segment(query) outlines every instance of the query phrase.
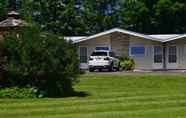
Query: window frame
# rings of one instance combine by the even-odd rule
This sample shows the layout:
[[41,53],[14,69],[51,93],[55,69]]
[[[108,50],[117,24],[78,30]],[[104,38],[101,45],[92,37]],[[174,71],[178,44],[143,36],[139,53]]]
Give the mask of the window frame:
[[[153,63],[158,63],[156,64],[160,63],[163,63],[163,47],[160,45],[154,45],[153,48]],[[161,56],[161,61],[159,62],[154,59],[156,59],[155,56]],[[157,53],[156,51],[155,53],[155,49],[156,47],[160,47],[161,49],[161,51]]]
[[[145,56],[146,52],[146,47],[143,45],[130,45],[129,48],[129,55],[132,56]],[[135,47],[143,47],[144,49],[144,53],[142,54],[132,54],[132,48],[134,48]]]
[[95,49],[96,51],[97,49],[96,48],[107,47],[109,52],[110,48],[111,50],[110,46],[105,46],[107,45],[103,46],[105,45],[101,46],[96,46]]
[[[173,63],[177,63],[178,61],[177,55],[179,54],[177,54],[178,52],[177,53],[178,49],[176,45],[172,45],[168,47],[168,63],[171,63],[169,64]],[[172,52],[170,52],[170,47],[175,47],[175,54],[172,54]],[[171,56],[174,56],[175,57],[175,61],[173,61],[172,62]],[[174,58],[172,59],[174,60]]]
[[[88,63],[88,47],[86,46],[79,46],[79,52],[78,50],[79,54],[79,62],[82,63]],[[81,56],[82,58],[81,53],[81,48],[86,48],[86,62],[81,62]]]

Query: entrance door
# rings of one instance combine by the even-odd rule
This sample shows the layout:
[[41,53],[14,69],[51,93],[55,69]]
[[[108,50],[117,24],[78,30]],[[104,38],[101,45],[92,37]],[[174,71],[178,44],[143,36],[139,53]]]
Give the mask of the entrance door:
[[80,68],[83,69],[87,69],[88,67],[88,51],[87,47],[79,47],[79,54],[80,64]]
[[175,46],[168,46],[167,49],[167,69],[176,69],[177,67],[177,47]]
[[153,69],[163,69],[163,47],[161,46],[153,46]]

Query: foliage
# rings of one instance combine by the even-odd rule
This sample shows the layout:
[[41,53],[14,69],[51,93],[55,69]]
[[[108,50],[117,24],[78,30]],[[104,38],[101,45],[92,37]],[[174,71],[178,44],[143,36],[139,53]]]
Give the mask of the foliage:
[[41,34],[37,27],[33,26],[27,28],[19,29],[10,32],[5,35],[4,49],[4,58],[5,62],[2,66],[4,70],[5,74],[4,78],[7,82],[7,86],[21,86],[19,87],[32,86],[36,87],[46,95],[44,96],[52,97],[69,96],[73,94],[72,82],[75,81],[77,76],[79,72],[78,67],[78,61],[76,53],[76,48],[71,42],[67,42],[61,37],[56,36],[48,34]]
[[4,20],[6,18],[7,12],[7,7],[8,5],[7,0],[0,0],[0,21]]
[[57,34],[62,34],[66,36],[73,36],[88,35],[93,34],[116,27],[119,27],[138,32],[152,34],[152,33],[156,34],[159,33],[163,34],[172,33],[185,33],[186,29],[186,2],[183,0],[121,0],[61,0],[41,0],[43,1],[33,0],[30,1],[26,0],[1,0],[0,5],[0,19],[2,20],[5,16],[5,12],[7,12],[7,8],[11,9],[15,9],[20,12],[22,17],[27,19],[30,14],[35,23],[41,24],[41,26],[43,31],[51,32]]
[[135,65],[134,60],[128,57],[122,57],[124,58],[120,58],[120,65],[122,69],[123,70],[127,70],[125,71],[132,70],[133,69]]
[[38,94],[38,90],[35,88],[23,88],[14,87],[10,88],[1,88],[0,91],[0,98],[35,98],[39,97]]
[[[89,1],[83,0],[79,0],[82,2],[76,2],[76,0],[71,0],[62,4],[59,4],[59,0],[54,0],[51,2],[46,2],[42,4],[39,2],[35,2],[29,6],[31,6],[29,11],[33,11],[35,13],[40,13],[32,16],[33,18],[42,25],[44,30],[49,31],[54,30],[51,32],[58,33],[62,33],[65,35],[85,35],[94,34],[115,27],[119,27],[143,33],[150,33],[148,34],[157,33],[184,33],[186,28],[186,23],[184,22],[186,18],[186,2],[182,0],[177,1],[173,0],[130,0],[126,1],[118,0],[87,0]],[[53,4],[60,8],[53,7]],[[80,6],[77,8],[76,6]]]

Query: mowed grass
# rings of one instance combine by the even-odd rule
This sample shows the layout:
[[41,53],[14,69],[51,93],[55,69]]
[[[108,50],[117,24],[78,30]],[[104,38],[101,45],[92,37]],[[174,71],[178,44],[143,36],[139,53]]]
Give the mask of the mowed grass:
[[84,75],[80,77],[80,82],[75,86],[75,90],[78,91],[84,92],[85,96],[81,97],[59,98],[35,99],[20,100],[14,99],[0,99],[0,118],[186,118],[186,76],[182,75],[112,75],[108,75]]

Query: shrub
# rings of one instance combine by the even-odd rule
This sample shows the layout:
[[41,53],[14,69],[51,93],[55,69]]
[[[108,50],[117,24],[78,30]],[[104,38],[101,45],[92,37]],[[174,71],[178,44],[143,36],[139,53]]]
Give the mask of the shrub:
[[120,58],[120,65],[121,69],[126,71],[131,70],[133,69],[135,64],[133,59],[132,59],[128,57],[123,57],[125,58]]
[[12,87],[16,86],[20,87],[33,86],[38,88],[45,96],[50,97],[57,97],[68,96],[72,95],[74,91],[72,85],[72,84],[76,79],[79,72],[78,67],[78,57],[76,52],[76,48],[71,42],[67,42],[62,38],[58,36],[49,34],[41,34],[39,30],[35,27],[22,28],[24,29],[15,30],[10,32],[5,35],[4,48],[4,55],[2,60],[5,60],[1,67],[3,68],[4,76],[3,80],[6,80],[6,87]]
[[39,91],[35,88],[23,88],[14,87],[10,88],[1,88],[0,91],[0,98],[35,98],[39,97],[38,92]]

